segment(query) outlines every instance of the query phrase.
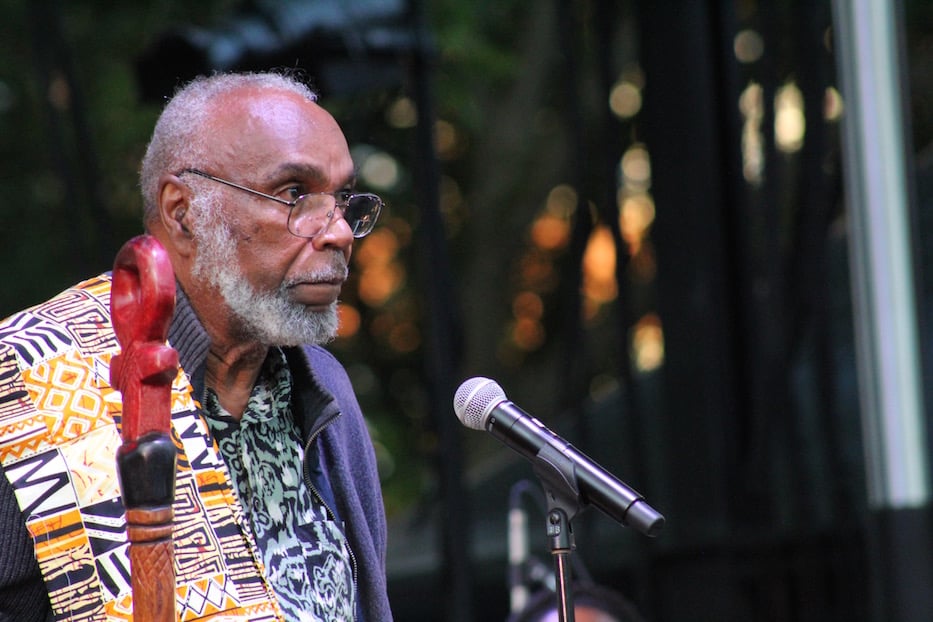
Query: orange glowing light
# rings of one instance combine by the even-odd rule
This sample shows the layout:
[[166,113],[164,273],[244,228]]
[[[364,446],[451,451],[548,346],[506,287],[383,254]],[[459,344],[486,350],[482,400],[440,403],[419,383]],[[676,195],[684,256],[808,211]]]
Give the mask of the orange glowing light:
[[370,306],[378,306],[382,304],[399,289],[404,280],[405,274],[403,268],[398,264],[394,262],[387,264],[379,264],[368,267],[360,273],[358,293],[361,300]]
[[633,359],[638,370],[644,372],[655,370],[663,364],[664,358],[664,337],[660,318],[654,314],[648,314],[641,318],[633,329],[632,342]]
[[519,318],[514,324],[512,330],[512,339],[516,346],[525,351],[531,351],[537,349],[544,343],[545,337],[545,332],[543,327],[539,321],[526,318]]
[[631,254],[636,255],[640,250],[643,241],[655,217],[655,208],[652,198],[644,193],[635,195],[622,197],[619,217],[621,235],[628,245]]
[[393,326],[389,333],[388,338],[389,346],[398,352],[403,353],[409,353],[417,349],[421,343],[421,334],[417,327],[414,323],[406,321]]
[[392,260],[398,252],[399,246],[399,239],[393,230],[386,228],[376,228],[372,233],[368,235],[364,243],[355,248],[354,258],[358,266],[365,268],[376,263],[384,264]]
[[531,231],[531,238],[534,244],[543,250],[553,251],[565,247],[569,240],[570,236],[570,230],[569,223],[564,219],[555,216],[549,213],[545,213],[534,221]]
[[342,302],[338,307],[338,315],[339,321],[338,338],[350,338],[358,333],[361,325],[361,317],[359,311],[351,305]]
[[611,233],[606,225],[599,225],[594,229],[586,248],[583,259],[583,284],[584,294],[589,298],[601,303],[608,302],[615,299],[617,294],[617,286],[615,277],[616,261],[616,251]]
[[512,305],[513,315],[518,318],[527,318],[535,320],[539,320],[544,314],[544,305],[540,296],[534,292],[524,291],[515,296]]

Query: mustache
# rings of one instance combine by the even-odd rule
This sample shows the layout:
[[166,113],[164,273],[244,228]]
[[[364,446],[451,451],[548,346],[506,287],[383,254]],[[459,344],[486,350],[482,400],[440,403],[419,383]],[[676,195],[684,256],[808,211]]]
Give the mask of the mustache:
[[287,288],[301,283],[318,282],[325,282],[329,283],[345,281],[348,277],[349,273],[349,267],[346,259],[342,253],[334,251],[328,264],[300,274],[290,277],[283,283],[283,287]]

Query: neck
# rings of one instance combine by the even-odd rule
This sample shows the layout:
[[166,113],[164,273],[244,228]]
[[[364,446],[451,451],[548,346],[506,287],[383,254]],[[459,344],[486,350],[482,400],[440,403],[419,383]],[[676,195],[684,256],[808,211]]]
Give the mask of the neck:
[[250,396],[268,352],[268,347],[259,343],[241,344],[226,348],[213,342],[205,363],[205,384],[216,393],[221,406],[238,421],[242,417]]
[[[237,420],[241,418],[268,351],[268,346],[245,336],[244,331],[235,323],[233,314],[223,305],[214,304],[200,305],[195,300],[194,305],[202,324],[210,339],[210,345],[205,362],[205,384],[217,394],[221,406]],[[221,298],[216,296],[215,301]]]
[[241,419],[270,347],[252,338],[224,303],[215,288],[203,283],[196,283],[194,287],[185,289],[192,292],[188,296],[188,300],[211,343],[204,361],[205,369],[204,377],[205,385],[215,392],[222,407],[237,420]]

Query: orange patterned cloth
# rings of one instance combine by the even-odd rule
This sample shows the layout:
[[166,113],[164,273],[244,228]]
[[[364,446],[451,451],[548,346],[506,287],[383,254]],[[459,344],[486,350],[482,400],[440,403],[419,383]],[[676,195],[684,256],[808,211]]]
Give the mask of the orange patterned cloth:
[[[46,583],[55,619],[77,622],[131,620],[132,600],[125,518],[116,471],[115,453],[120,443],[121,395],[109,385],[109,363],[119,349],[110,320],[110,275],[102,275],[69,289],[53,299],[0,322],[0,459],[35,542],[36,556]],[[180,620],[276,620],[282,617],[264,573],[253,539],[232,489],[229,475],[195,403],[189,378],[181,369],[172,387],[172,437],[178,449],[174,531],[177,610]]]

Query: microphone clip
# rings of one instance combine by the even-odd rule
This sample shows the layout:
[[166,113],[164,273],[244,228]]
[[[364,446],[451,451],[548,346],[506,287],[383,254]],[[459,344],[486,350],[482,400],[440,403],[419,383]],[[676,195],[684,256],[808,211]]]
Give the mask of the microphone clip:
[[552,513],[556,510],[562,511],[568,523],[588,505],[583,498],[577,479],[575,464],[569,457],[551,445],[544,445],[537,454],[533,469],[535,474],[540,480],[545,493],[549,521],[549,537]]
[[550,550],[554,563],[559,619],[572,622],[574,618],[573,593],[571,585],[572,575],[570,559],[575,546],[572,519],[588,505],[580,493],[574,461],[562,452],[550,444],[546,444],[538,451],[534,465],[534,471],[540,480],[544,490],[547,505],[546,532]]

